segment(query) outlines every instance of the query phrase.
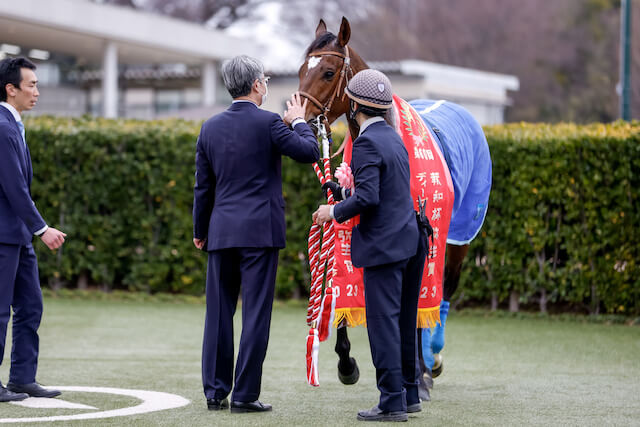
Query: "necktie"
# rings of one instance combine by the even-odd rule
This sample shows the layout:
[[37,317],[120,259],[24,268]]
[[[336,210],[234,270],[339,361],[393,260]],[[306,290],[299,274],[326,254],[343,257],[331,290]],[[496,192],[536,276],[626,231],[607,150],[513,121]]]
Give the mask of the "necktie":
[[25,129],[24,124],[20,121],[18,121],[17,124],[20,130],[24,146],[25,146],[26,149],[26,144]]

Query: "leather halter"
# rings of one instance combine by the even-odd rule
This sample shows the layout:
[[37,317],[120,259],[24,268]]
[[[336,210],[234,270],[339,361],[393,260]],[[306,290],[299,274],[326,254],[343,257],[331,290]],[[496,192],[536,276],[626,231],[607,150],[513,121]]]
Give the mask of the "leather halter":
[[[342,68],[341,66],[338,82],[332,95],[324,105],[317,99],[307,92],[299,91],[300,95],[306,98],[320,110],[322,115],[327,119],[327,115],[330,110],[335,99],[339,97],[340,89],[344,80],[346,88],[349,78],[348,73],[353,74],[350,65],[349,48],[345,45],[345,54],[335,51],[319,51],[310,53],[307,57],[326,56],[335,56],[343,59]],[[343,89],[342,99],[343,101],[345,95],[344,91]]]

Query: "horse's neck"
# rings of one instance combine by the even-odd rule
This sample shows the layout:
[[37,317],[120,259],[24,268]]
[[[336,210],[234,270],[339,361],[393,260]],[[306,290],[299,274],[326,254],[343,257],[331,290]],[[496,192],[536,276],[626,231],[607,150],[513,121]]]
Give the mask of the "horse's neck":
[[347,119],[352,141],[353,141],[358,137],[360,129],[360,127],[356,121],[351,119]]
[[[349,48],[350,54],[350,63],[352,74],[349,78],[361,71],[370,68],[362,58],[353,50]],[[351,119],[347,116],[347,121],[349,126],[349,130],[351,134],[352,140],[355,140],[358,136],[360,129],[360,127],[356,121]],[[348,115],[348,102],[347,105],[347,111],[344,113]]]

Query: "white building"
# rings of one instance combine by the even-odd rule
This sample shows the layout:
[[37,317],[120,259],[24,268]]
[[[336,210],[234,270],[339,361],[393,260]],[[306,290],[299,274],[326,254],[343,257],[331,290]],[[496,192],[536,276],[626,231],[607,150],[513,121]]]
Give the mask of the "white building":
[[[0,51],[13,54],[18,53],[34,57],[32,50],[64,54],[75,57],[78,62],[101,68],[101,114],[107,117],[118,117],[121,104],[119,85],[119,71],[122,65],[155,64],[181,64],[200,67],[201,105],[210,106],[215,104],[217,88],[219,62],[240,52],[256,56],[258,52],[255,43],[237,38],[183,21],[121,7],[93,3],[83,0],[20,0],[20,2],[0,1]],[[53,112],[68,111],[74,108],[78,100],[73,100],[73,105],[65,105],[70,93],[68,88],[61,93],[51,92],[42,98],[38,111],[49,110]],[[55,79],[48,81],[43,79],[43,86],[55,86]],[[51,66],[45,66],[38,74],[42,75]],[[49,103],[55,98],[55,110]]]

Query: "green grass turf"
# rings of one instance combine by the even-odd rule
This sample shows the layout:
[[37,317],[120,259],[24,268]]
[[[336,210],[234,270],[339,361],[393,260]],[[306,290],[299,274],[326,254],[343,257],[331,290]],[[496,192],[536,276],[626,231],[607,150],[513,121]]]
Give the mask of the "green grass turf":
[[[261,415],[208,411],[202,394],[200,364],[204,311],[203,304],[144,301],[106,301],[45,298],[45,313],[40,331],[41,347],[38,380],[45,384],[129,388],[175,393],[193,402],[182,408],[132,416],[98,420],[57,422],[53,425],[132,426],[258,426],[355,425],[357,411],[375,405],[378,397],[365,328],[351,329],[352,354],[359,362],[362,377],[355,386],[343,386],[337,379],[333,337],[320,348],[320,388],[311,388],[305,382],[305,310],[299,306],[277,303],[274,311],[269,349],[264,367],[261,400],[273,404],[274,412]],[[409,424],[421,425],[640,425],[640,327],[634,326],[598,324],[574,321],[555,321],[550,318],[510,318],[453,312],[448,318],[446,347],[443,352],[445,368],[442,376],[436,379],[431,402],[423,404],[423,412],[410,417]],[[137,399],[118,395],[66,392],[61,398],[105,410],[135,405]],[[0,418],[72,414],[83,411],[64,409],[30,409],[1,403]],[[9,350],[0,371],[0,380],[8,381]],[[240,309],[236,316],[236,338],[240,331]]]

